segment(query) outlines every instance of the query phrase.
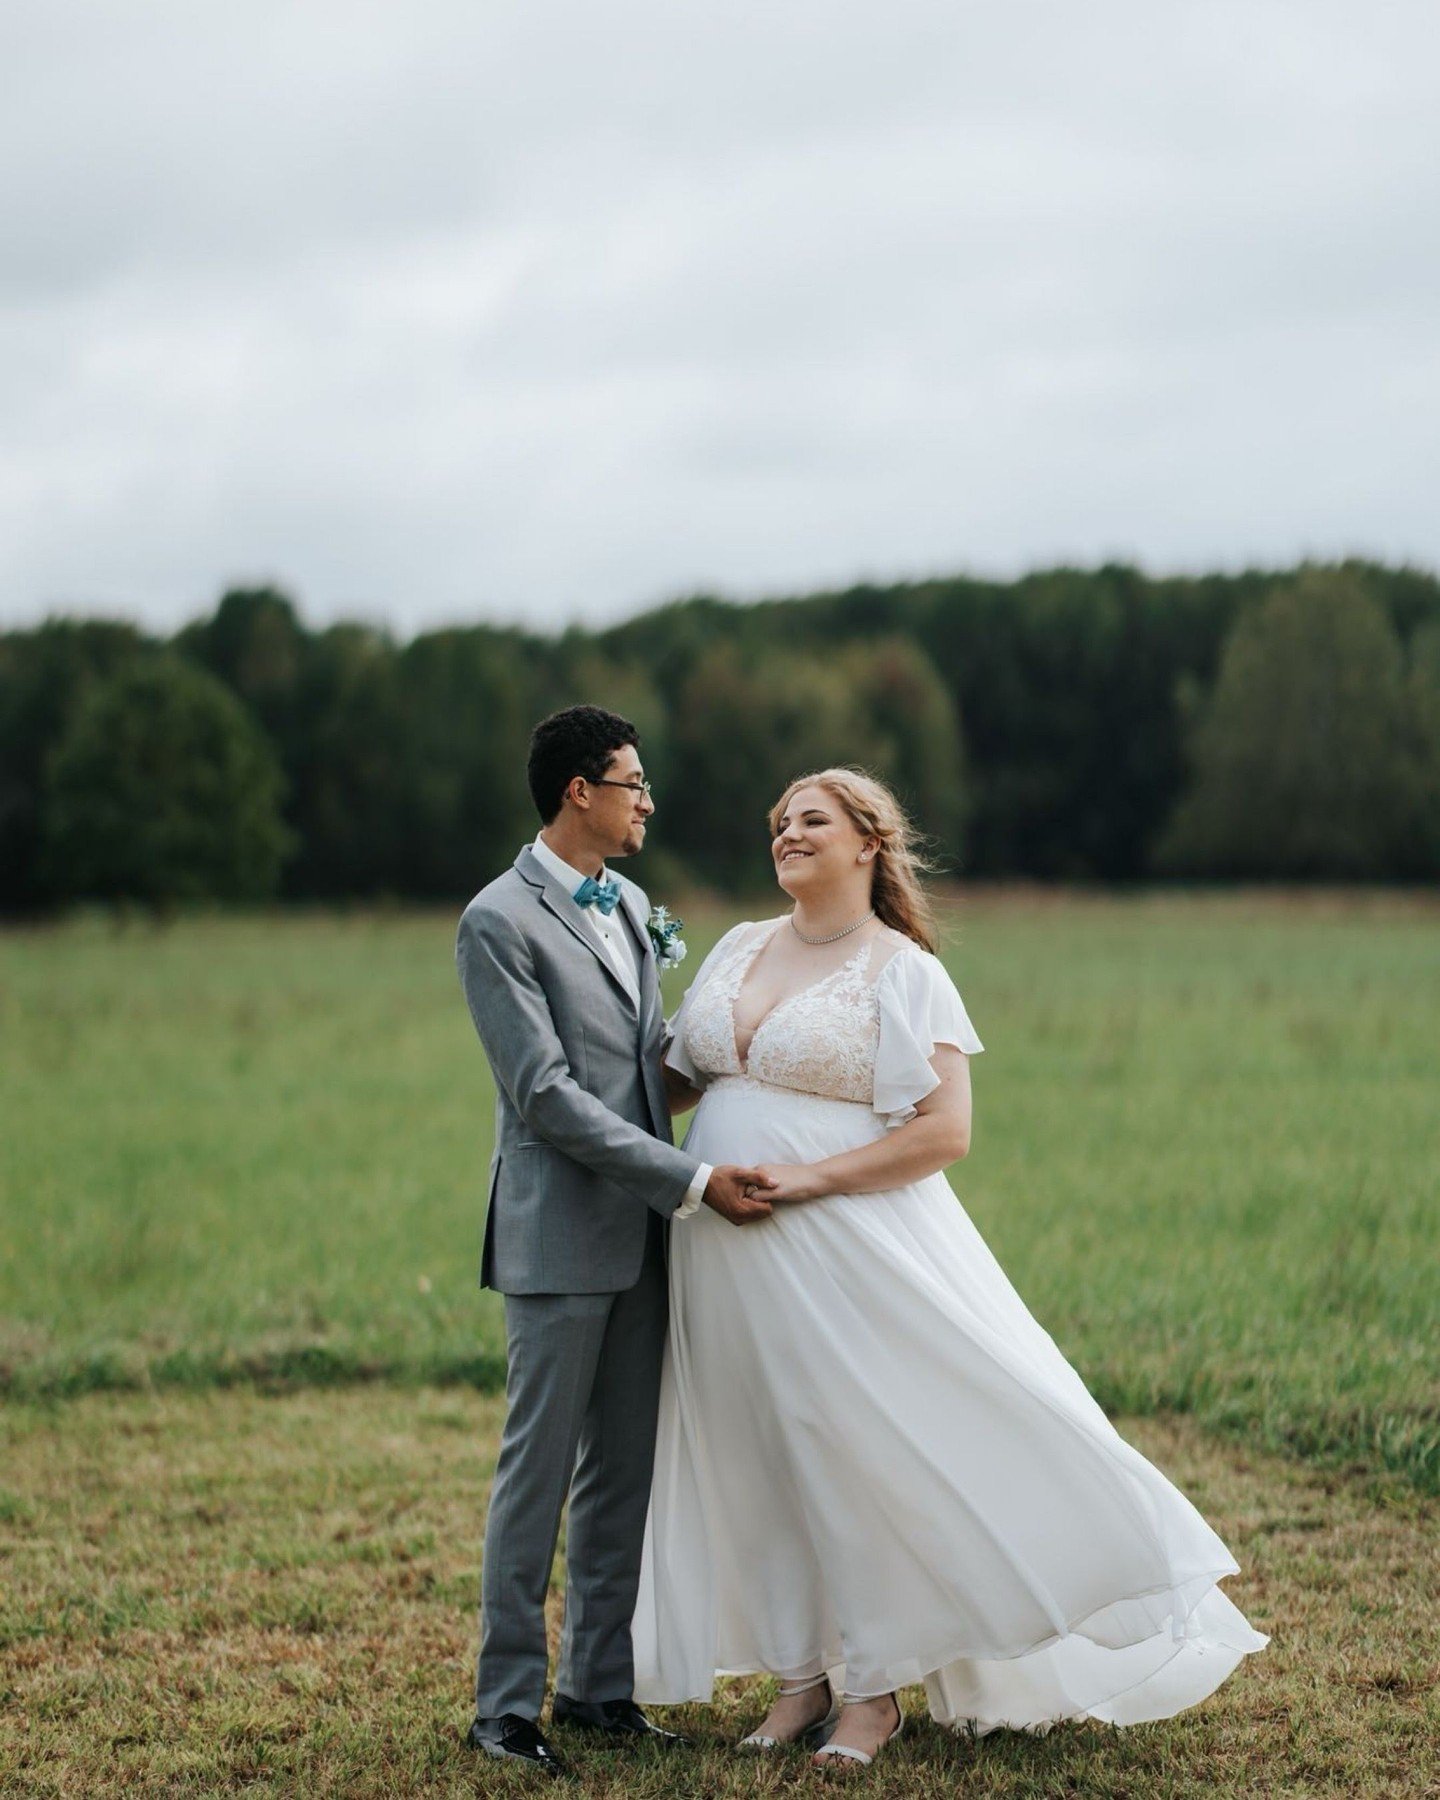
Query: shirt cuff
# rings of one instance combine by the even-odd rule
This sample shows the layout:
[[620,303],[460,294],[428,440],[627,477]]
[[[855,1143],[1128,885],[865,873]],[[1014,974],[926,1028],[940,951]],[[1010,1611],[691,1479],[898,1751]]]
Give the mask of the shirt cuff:
[[672,1220],[680,1220],[688,1217],[698,1209],[713,1171],[713,1165],[701,1162],[683,1200],[671,1215]]

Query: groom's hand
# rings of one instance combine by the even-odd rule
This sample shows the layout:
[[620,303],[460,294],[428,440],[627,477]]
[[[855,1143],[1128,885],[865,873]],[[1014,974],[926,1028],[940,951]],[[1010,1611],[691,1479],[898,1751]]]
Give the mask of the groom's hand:
[[746,1189],[763,1190],[773,1185],[769,1177],[761,1170],[730,1165],[714,1166],[703,1196],[704,1202],[734,1225],[742,1225],[768,1217],[772,1210],[770,1201],[759,1192],[745,1193]]

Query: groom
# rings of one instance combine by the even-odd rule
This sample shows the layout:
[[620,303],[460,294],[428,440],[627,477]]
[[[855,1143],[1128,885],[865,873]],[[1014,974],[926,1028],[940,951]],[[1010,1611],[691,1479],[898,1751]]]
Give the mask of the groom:
[[551,1719],[622,1739],[670,1739],[634,1705],[631,1631],[651,1477],[661,1365],[667,1323],[666,1226],[707,1204],[737,1226],[769,1215],[770,1204],[743,1191],[763,1181],[757,1170],[704,1165],[674,1146],[661,1064],[664,1024],[644,893],[604,865],[641,850],[653,806],[632,724],[598,707],[574,706],[541,721],[531,738],[527,778],[543,827],[510,868],[473,898],[460,921],[456,958],[466,999],[496,1082],[496,1137],[480,1281],[504,1294],[508,1354],[507,1411],[485,1533],[476,1711],[468,1741],[492,1757],[522,1759],[559,1775],[563,1767],[539,1729],[548,1665],[544,1605],[562,1508],[569,1493],[566,1608]]

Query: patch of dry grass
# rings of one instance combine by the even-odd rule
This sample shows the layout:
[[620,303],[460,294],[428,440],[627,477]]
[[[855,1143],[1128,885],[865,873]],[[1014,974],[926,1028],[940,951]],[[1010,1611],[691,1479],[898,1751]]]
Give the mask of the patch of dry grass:
[[[534,1792],[533,1780],[477,1761],[461,1742],[468,1717],[481,1526],[500,1415],[498,1400],[460,1390],[369,1388],[265,1398],[246,1391],[83,1398],[55,1408],[10,1404],[0,1414],[0,1794],[17,1796],[262,1794],[347,1797]],[[1371,1486],[1208,1439],[1188,1420],[1131,1421],[1125,1433],[1179,1482],[1232,1545],[1244,1570],[1231,1592],[1272,1644],[1202,1706],[1169,1722],[1131,1729],[1061,1728],[1042,1740],[1001,1734],[973,1743],[941,1733],[919,1713],[904,1741],[850,1787],[890,1795],[1197,1797],[1295,1794],[1418,1797],[1440,1791],[1435,1504],[1407,1494],[1377,1505]],[[731,1683],[715,1709],[676,1709],[671,1718],[696,1739],[684,1753],[610,1755],[557,1732],[581,1773],[571,1792],[639,1797],[772,1794],[818,1788],[799,1752],[758,1766],[726,1748],[764,1710],[764,1683]]]

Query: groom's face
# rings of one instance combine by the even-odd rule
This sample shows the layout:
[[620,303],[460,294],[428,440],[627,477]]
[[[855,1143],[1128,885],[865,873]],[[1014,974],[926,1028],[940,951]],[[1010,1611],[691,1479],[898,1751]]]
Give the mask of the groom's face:
[[[654,803],[647,794],[623,786],[590,784],[593,806],[590,819],[606,839],[605,855],[615,857],[635,854],[643,848],[647,821],[654,810]],[[645,779],[642,761],[634,746],[626,745],[617,750],[605,772],[606,784],[639,784]]]

